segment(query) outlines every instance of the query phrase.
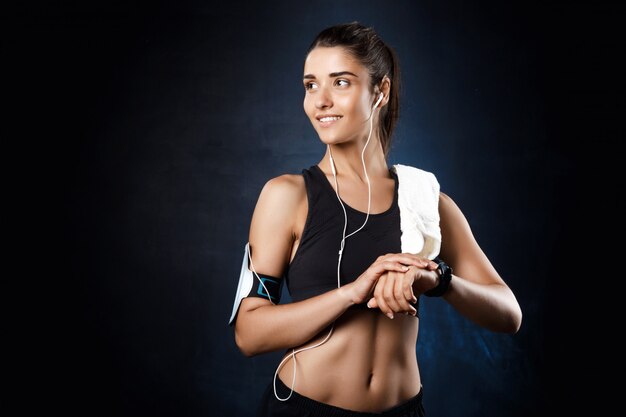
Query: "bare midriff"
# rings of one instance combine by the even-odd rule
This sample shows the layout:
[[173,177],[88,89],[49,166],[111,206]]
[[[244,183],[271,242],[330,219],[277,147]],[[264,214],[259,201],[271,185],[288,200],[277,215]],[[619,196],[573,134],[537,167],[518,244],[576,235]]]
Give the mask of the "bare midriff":
[[[332,336],[320,346],[296,354],[297,370],[294,391],[314,400],[346,409],[365,412],[381,412],[414,397],[420,391],[421,383],[415,350],[419,324],[419,318],[398,314],[391,320],[377,309],[350,308],[335,321]],[[395,182],[390,178],[379,184],[374,181],[374,185],[380,192],[372,198],[373,213],[382,212],[393,202]],[[295,239],[292,248],[290,262],[292,262],[298,247],[307,216],[308,203],[304,196],[295,220]],[[293,379],[293,359],[288,359],[277,375],[287,387],[291,387]],[[304,345],[295,347],[296,350],[317,344],[326,338],[330,330],[329,326]],[[304,180],[299,177],[300,185],[304,188]],[[350,200],[359,201],[355,196]],[[365,194],[360,200],[367,199]],[[357,187],[346,187],[353,190]],[[290,348],[287,355],[291,354]]]
[[[378,412],[386,410],[415,396],[420,390],[421,384],[415,349],[418,331],[419,319],[409,316],[397,315],[391,320],[378,310],[350,309],[335,321],[332,336],[322,345],[296,354],[297,373],[294,391],[302,395],[321,402],[350,410],[368,412]],[[277,376],[290,388],[293,378],[293,360],[289,359],[285,363]],[[329,334],[330,326],[310,341],[296,349],[317,344]]]

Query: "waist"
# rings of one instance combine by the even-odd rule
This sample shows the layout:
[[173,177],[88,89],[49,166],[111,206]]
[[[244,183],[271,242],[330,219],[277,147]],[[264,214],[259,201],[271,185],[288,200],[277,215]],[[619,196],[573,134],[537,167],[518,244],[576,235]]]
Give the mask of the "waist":
[[381,417],[401,417],[409,415],[413,415],[422,416],[426,415],[422,404],[423,392],[421,388],[417,394],[405,401],[400,402],[394,406],[376,411],[372,410],[363,412],[347,408],[340,407],[317,401],[313,399],[294,391],[279,379],[276,380],[276,392],[280,398],[287,398],[289,403],[296,406],[301,411],[305,410],[308,416],[315,417],[326,417],[330,416],[343,417],[372,417],[376,416]]
[[[420,390],[421,384],[415,349],[417,338],[419,319],[407,316],[398,316],[391,321],[378,310],[358,310],[348,311],[335,322],[331,336],[326,342],[317,347],[296,354],[297,372],[294,391],[313,400],[350,410],[375,412],[386,409],[414,397]],[[293,359],[287,359],[278,376],[290,389],[293,381]],[[313,339],[304,345],[295,349],[316,345],[324,340],[330,331],[330,326]]]

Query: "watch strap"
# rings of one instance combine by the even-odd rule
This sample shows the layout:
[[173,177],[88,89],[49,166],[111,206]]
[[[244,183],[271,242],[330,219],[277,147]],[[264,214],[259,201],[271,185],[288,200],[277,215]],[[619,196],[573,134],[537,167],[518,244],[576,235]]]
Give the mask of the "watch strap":
[[435,258],[434,262],[435,261],[438,265],[437,270],[439,273],[439,278],[437,286],[423,293],[425,296],[432,297],[441,297],[446,293],[449,288],[452,276],[452,268],[439,258]]

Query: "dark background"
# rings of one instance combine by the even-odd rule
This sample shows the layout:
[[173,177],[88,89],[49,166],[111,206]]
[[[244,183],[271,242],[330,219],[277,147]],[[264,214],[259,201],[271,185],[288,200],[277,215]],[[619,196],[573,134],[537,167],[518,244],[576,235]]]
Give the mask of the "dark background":
[[618,226],[611,216],[622,202],[616,143],[623,138],[624,84],[618,58],[625,53],[618,25],[623,23],[624,7],[608,3],[440,1],[196,2],[50,2],[3,9],[2,48],[6,117],[3,128],[6,192],[11,194],[6,229],[12,231],[8,262],[18,266],[15,283],[21,297],[5,292],[6,319],[13,355],[5,357],[12,389],[2,396],[2,409],[17,404],[22,411],[37,408],[66,415],[121,416],[249,416],[273,375],[279,354],[245,358],[236,348],[229,320],[251,214],[262,186],[269,178],[317,164],[325,150],[303,112],[301,74],[305,49],[319,31],[330,25],[355,20],[373,27],[399,54],[402,71],[402,111],[389,162],[413,165],[436,173],[443,190],[463,209],[482,248],[516,294],[524,312],[523,326],[516,335],[495,334],[476,327],[439,300],[424,300],[418,350],[428,416],[531,416],[602,408],[604,388],[598,373],[613,370],[612,351],[599,325],[620,323],[609,298],[614,267],[610,238]]

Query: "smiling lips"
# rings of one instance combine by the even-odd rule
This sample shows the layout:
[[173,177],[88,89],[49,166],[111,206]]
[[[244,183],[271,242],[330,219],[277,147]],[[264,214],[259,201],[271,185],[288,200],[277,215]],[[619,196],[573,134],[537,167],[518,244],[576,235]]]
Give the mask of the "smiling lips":
[[318,116],[316,117],[322,127],[326,127],[331,126],[335,122],[342,118],[342,116],[336,115],[326,115],[322,116]]

